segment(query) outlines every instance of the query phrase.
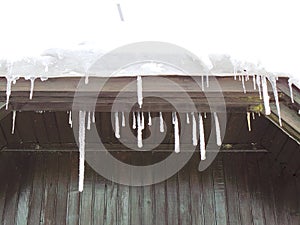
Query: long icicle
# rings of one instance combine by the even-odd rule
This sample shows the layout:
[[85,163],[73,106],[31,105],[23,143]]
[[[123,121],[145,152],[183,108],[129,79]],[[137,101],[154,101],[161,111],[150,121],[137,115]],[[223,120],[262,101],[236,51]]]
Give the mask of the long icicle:
[[275,100],[276,107],[278,115],[278,117],[279,125],[282,126],[281,113],[279,101],[278,90],[277,92],[276,78],[272,76],[270,76],[269,79],[270,82],[272,87],[273,93]]
[[193,146],[197,146],[198,140],[197,140],[196,121],[194,112],[190,113],[192,114],[192,140]]
[[255,91],[256,89],[256,76],[254,74],[252,80],[253,78],[253,87]]
[[262,78],[262,85],[263,97],[264,103],[265,113],[266,115],[270,115],[271,113],[270,104],[269,99],[270,101],[270,98],[268,94],[267,83],[266,77],[264,75]]
[[199,113],[199,132],[200,150],[201,160],[205,160],[206,158],[205,140],[204,130],[203,119],[201,113]]
[[30,78],[31,85],[30,90],[30,101],[32,99],[33,95],[34,84],[35,78]]
[[91,128],[91,117],[90,112],[89,110],[88,115],[87,120],[88,118],[87,123],[87,130],[90,130]]
[[220,130],[220,126],[217,114],[216,112],[213,112],[214,116],[215,123],[216,135],[217,145],[220,146],[222,145],[221,134]]
[[72,129],[72,111],[69,111],[69,124]]
[[258,87],[258,90],[260,99],[262,99],[261,86],[261,78],[258,74],[256,78],[256,83]]
[[135,112],[132,112],[133,119],[132,128],[135,129],[136,129],[136,119]]
[[250,133],[251,129],[251,121],[250,112],[247,112],[247,120],[248,130]]
[[85,151],[85,122],[86,112],[84,111],[79,111],[79,156],[80,154],[79,161],[79,192],[81,192],[83,191],[84,181],[84,173]]
[[92,116],[92,123],[93,123],[97,122],[95,120],[95,111],[93,111]]
[[244,75],[241,75],[242,82],[243,92],[246,93],[245,80],[245,79]]
[[151,126],[152,125],[152,121],[151,114],[152,113],[148,112],[148,126]]
[[160,132],[163,133],[164,131],[164,123],[163,119],[162,112],[159,113],[160,119]]
[[189,124],[190,124],[189,114],[187,112],[186,114],[186,123]]
[[125,127],[126,123],[125,122],[125,115],[123,111],[122,114],[122,127]]
[[139,111],[137,114],[137,129],[138,127],[137,136],[137,142],[139,143],[137,143],[139,148],[142,148],[143,147],[142,138],[142,127],[141,114]]
[[143,131],[145,127],[144,114],[145,113],[141,112],[141,125]]
[[291,102],[294,103],[293,92],[293,86],[292,88],[293,83],[290,78],[288,81],[289,91],[290,89],[290,94]]
[[140,75],[138,75],[137,78],[137,95],[139,107],[141,108],[143,103],[142,87],[142,79]]
[[179,129],[178,120],[176,112],[172,115],[174,115],[174,132],[175,144],[174,149],[175,153],[179,153],[180,151],[180,144]]
[[115,137],[119,139],[120,138],[120,134],[119,119],[118,112],[116,112],[114,113],[115,119]]
[[11,134],[14,134],[15,128],[16,112],[16,110],[13,110],[12,124],[12,127]]

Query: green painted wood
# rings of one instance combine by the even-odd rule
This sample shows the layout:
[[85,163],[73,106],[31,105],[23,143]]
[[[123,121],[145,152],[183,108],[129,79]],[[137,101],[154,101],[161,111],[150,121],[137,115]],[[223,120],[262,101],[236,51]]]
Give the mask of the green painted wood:
[[237,175],[240,171],[236,171],[236,159],[237,161],[236,153],[228,153],[223,155],[224,175],[225,182],[226,188],[225,187],[226,192],[227,208],[228,219],[228,223],[232,225],[236,225],[241,224],[239,201],[238,184],[239,186],[237,179]]
[[68,172],[69,174],[70,172],[70,178],[68,188],[67,210],[67,214],[66,223],[68,225],[78,225],[79,223],[79,204],[80,198],[79,200],[78,181],[78,176],[79,172],[78,165],[79,165],[78,152],[72,152],[71,151],[69,161],[70,159],[70,168]]

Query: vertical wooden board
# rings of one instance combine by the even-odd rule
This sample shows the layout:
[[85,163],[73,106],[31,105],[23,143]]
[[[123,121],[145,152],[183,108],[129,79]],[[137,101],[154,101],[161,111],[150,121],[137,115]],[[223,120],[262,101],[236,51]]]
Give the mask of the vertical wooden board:
[[294,176],[295,175],[298,173],[296,172],[300,170],[300,145],[297,145],[299,146],[294,149],[294,153],[292,157],[290,158],[287,166]]
[[142,189],[143,191],[142,187],[138,187],[132,186],[130,188],[130,223],[128,224],[142,224],[142,217],[143,219],[142,210]]
[[[0,178],[2,181],[0,184],[0,221],[2,221],[3,216],[4,212],[5,202],[7,187],[8,185],[5,177],[3,173],[2,175],[0,172]],[[0,157],[4,157],[3,154],[0,154]],[[2,161],[1,162],[2,164]]]
[[279,154],[283,149],[286,142],[287,142],[288,138],[282,131],[278,130],[278,131],[273,138],[272,142],[269,148],[268,149],[271,154],[270,153],[270,157],[274,160],[276,160]]
[[214,202],[214,193],[213,188],[214,190],[213,181],[212,168],[210,165],[205,171],[201,172],[202,174],[203,197],[204,215],[205,216],[204,219],[205,225],[209,225],[216,224],[216,218],[215,216],[216,214]]
[[55,116],[55,112],[46,112],[42,115],[44,116],[45,125],[47,133],[48,138],[50,143],[54,144],[58,144],[61,143],[60,139],[60,135],[59,131],[57,127],[57,122]]
[[15,225],[16,223],[15,218],[17,203],[18,198],[21,175],[20,173],[21,171],[19,167],[18,162],[13,162],[12,164],[8,165],[7,169],[8,185],[6,194],[5,205],[3,214],[2,223],[4,225]]
[[227,210],[226,203],[225,182],[223,164],[223,160],[222,155],[219,155],[215,160],[215,161],[212,165],[213,171],[214,191],[214,196],[215,194],[214,201],[215,199],[216,216],[216,220],[217,224],[227,224]]
[[166,203],[165,196],[166,198],[165,183],[163,182],[161,182],[154,185],[154,190],[155,198],[154,196],[155,202],[155,213],[154,211],[155,223],[153,224],[159,225],[163,225],[167,224],[166,219]]
[[1,125],[0,126],[0,150],[1,150],[7,146],[7,142],[2,130]]
[[68,191],[69,187],[70,173],[69,174],[70,168],[70,153],[57,153],[59,158],[58,160],[59,168],[58,181],[57,194],[56,199],[57,197],[56,204],[56,224],[58,224],[62,225],[66,224],[67,209]]
[[198,158],[198,154],[194,154],[191,161],[190,160],[191,165],[190,170],[191,168],[190,175],[190,186],[191,192],[190,196],[191,200],[191,220],[192,218],[191,224],[194,225],[204,225],[204,216],[205,218],[204,211],[204,207],[203,198],[202,173],[198,171],[198,166],[199,162]]
[[80,224],[91,224],[92,219],[93,215],[93,204],[94,180],[93,175],[94,177],[94,173],[93,171],[87,163],[85,163],[84,185],[84,188],[82,193],[80,193]]
[[260,191],[259,176],[258,178],[259,173],[257,160],[257,156],[254,154],[248,154],[246,157],[247,165],[246,163],[248,174],[247,174],[249,181],[248,185],[251,197],[252,212],[253,220],[253,224],[265,224],[265,219],[264,210],[261,193]]
[[78,153],[72,152],[70,154],[70,171],[69,169],[70,176],[68,193],[67,208],[67,217],[66,224],[69,225],[79,225],[79,206],[80,202],[78,188],[78,176],[79,172],[78,165],[79,165],[78,160]]
[[239,205],[238,184],[236,179],[238,171],[236,171],[235,166],[237,158],[238,157],[235,157],[236,153],[227,153],[223,155],[224,174],[226,189],[227,207],[228,223],[232,225],[237,224],[241,224],[240,215]]
[[56,202],[57,200],[57,193],[58,171],[58,157],[56,153],[46,153],[46,158],[47,156],[45,163],[47,169],[46,172],[44,182],[45,180],[45,185],[44,202],[43,207],[44,217],[42,217],[44,222],[44,224],[55,224],[56,218],[56,210],[55,210],[57,206]]
[[167,215],[168,224],[172,224],[177,225],[180,223],[179,218],[179,211],[178,192],[178,178],[177,174],[175,175],[174,175],[166,181],[166,185],[167,203]]
[[289,162],[291,158],[292,158],[295,153],[295,150],[300,146],[294,140],[288,139],[284,146],[283,146],[281,150],[278,154],[276,158],[277,163],[279,163],[283,169],[284,168],[289,167]]
[[275,125],[271,123],[269,123],[269,125],[266,130],[264,134],[261,139],[261,145],[265,148],[269,150],[270,150],[271,145],[274,140],[274,136],[275,136],[277,132],[282,132],[280,131],[275,126]]
[[105,204],[106,198],[105,200],[105,195],[106,179],[101,176],[97,174],[95,174],[94,177],[94,186],[95,184],[94,193],[94,212],[93,221],[94,225],[103,224],[105,224]]
[[130,223],[130,207],[134,207],[136,206],[131,206],[129,200],[130,200],[129,193],[129,186],[119,184],[118,187],[118,193],[117,202],[118,200],[117,208],[117,212],[118,224],[123,225],[131,224]]
[[259,176],[260,177],[259,181],[261,185],[261,192],[264,205],[264,211],[266,222],[266,224],[272,224],[276,225],[277,224],[275,208],[274,189],[273,184],[271,178],[272,168],[270,164],[270,160],[269,157],[265,157],[258,160]]
[[33,121],[32,119],[34,112],[18,112],[16,113],[15,130],[16,128],[18,129],[18,133],[24,144],[28,143],[29,144],[37,142],[36,141],[36,136],[34,132],[33,125]]
[[[225,134],[224,139],[225,142],[228,143],[236,143],[237,139],[241,132],[241,130],[245,129],[245,124],[246,122],[244,120],[244,114],[238,113],[231,113],[227,121],[227,125]],[[212,128],[215,129],[215,127]],[[242,142],[237,142],[240,143]]]
[[99,112],[99,117],[97,117],[96,122],[99,135],[101,137],[101,141],[105,143],[109,143],[113,142],[114,137],[114,133],[112,129],[111,117],[111,113],[107,112],[101,112],[100,114]]
[[289,177],[288,175],[287,181],[285,187],[284,194],[287,207],[286,206],[287,217],[289,222],[287,223],[290,224],[295,224],[299,223],[300,219],[300,213],[299,215],[300,208],[298,208],[297,196],[297,192],[296,179],[295,177],[290,175]]
[[106,197],[106,224],[109,225],[113,225],[118,223],[117,212],[117,192],[118,186],[116,183],[112,182],[108,183],[107,182]]
[[49,141],[45,125],[44,117],[42,113],[34,113],[33,116],[33,128],[36,135],[36,138],[39,144],[42,146],[45,144],[49,144]]
[[35,193],[32,193],[32,187],[34,170],[34,163],[33,158],[35,158],[31,155],[29,159],[29,157],[25,157],[23,158],[24,162],[22,163],[26,164],[22,169],[21,174],[22,172],[21,178],[21,182],[18,199],[18,203],[16,211],[16,225],[27,225],[28,221],[29,210],[30,204],[30,200],[31,196]]
[[70,126],[68,122],[69,120],[69,115],[67,112],[63,112],[64,111],[60,112],[55,112],[55,115],[59,132],[61,140],[61,143],[75,143],[74,134],[73,135],[73,130]]
[[250,205],[251,200],[250,191],[248,185],[249,182],[247,176],[247,167],[245,159],[245,154],[241,153],[235,153],[235,169],[237,172],[236,177],[237,181],[237,185],[239,200],[239,206],[240,206],[239,210],[240,214],[241,224],[245,225],[249,224],[253,224],[253,220],[251,212],[252,210],[251,203]]
[[189,164],[188,164],[178,172],[178,184],[179,204],[179,210],[180,224],[188,225],[191,224],[191,215],[190,213],[191,209],[191,205],[190,192],[191,194],[189,179],[191,178],[189,177],[190,169]]
[[44,178],[46,170],[44,160],[44,156],[45,155],[37,153],[39,154],[34,155],[35,165],[34,164],[33,178],[32,189],[32,193],[30,201],[29,215],[28,218],[28,224],[39,224],[43,222],[41,219],[42,201],[44,197]]

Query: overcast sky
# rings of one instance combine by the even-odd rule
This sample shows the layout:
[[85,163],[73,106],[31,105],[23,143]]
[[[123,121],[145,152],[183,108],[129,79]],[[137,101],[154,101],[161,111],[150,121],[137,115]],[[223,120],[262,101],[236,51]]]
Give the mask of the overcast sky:
[[[82,42],[95,43],[104,50],[108,50],[137,41],[164,41],[179,45],[198,55],[204,55],[212,53],[227,54],[242,60],[261,61],[264,66],[272,71],[296,73],[300,72],[297,65],[299,64],[300,40],[300,15],[297,0],[292,1],[262,0],[194,0],[175,1],[169,0],[122,0],[118,1],[112,0],[83,0],[79,1],[53,0],[46,1],[40,0],[2,0],[0,6],[0,21],[1,25],[0,46],[0,57],[13,57],[39,55],[43,50],[54,47],[71,48]],[[121,21],[117,7],[117,2],[121,5],[124,21]]]

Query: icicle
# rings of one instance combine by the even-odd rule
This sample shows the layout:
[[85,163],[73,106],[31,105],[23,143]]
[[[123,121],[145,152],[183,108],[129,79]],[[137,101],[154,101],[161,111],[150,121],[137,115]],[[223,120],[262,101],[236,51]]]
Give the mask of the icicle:
[[175,125],[175,112],[172,112],[172,124]]
[[90,112],[89,110],[88,115],[87,120],[88,118],[87,123],[87,130],[90,130],[91,128],[91,119]]
[[188,113],[186,113],[186,123],[189,124],[190,124],[190,121]]
[[206,85],[208,89],[209,85],[209,77],[210,76],[206,75],[206,83],[208,85]]
[[204,78],[205,77],[201,76],[201,83],[202,91],[204,91]]
[[220,130],[220,126],[217,114],[216,112],[212,113],[214,114],[214,118],[215,122],[216,133],[217,145],[220,146],[221,146],[222,143]]
[[200,147],[201,160],[205,160],[206,158],[205,140],[204,130],[203,119],[201,113],[199,113],[199,139],[200,143],[199,147]]
[[89,82],[89,76],[87,75],[85,75],[85,84],[88,84]]
[[206,120],[207,116],[207,113],[205,111],[204,113],[204,117]]
[[251,121],[250,112],[247,112],[247,118],[248,130],[250,133],[251,129]]
[[115,137],[119,139],[120,137],[120,132],[119,121],[118,112],[113,113],[115,114]]
[[142,79],[140,75],[138,76],[137,77],[137,94],[139,107],[141,108],[143,103],[142,87]]
[[246,93],[245,83],[245,79],[243,74],[241,77],[242,81],[243,92]]
[[133,121],[132,128],[135,129],[136,129],[136,119],[135,112],[131,113],[133,114]]
[[198,146],[197,145],[198,140],[197,140],[196,121],[195,117],[194,112],[191,113],[192,117],[192,142],[194,146]]
[[260,99],[262,99],[261,88],[261,78],[258,74],[256,80],[256,82],[258,87],[259,95]]
[[15,128],[16,112],[17,111],[13,110],[12,124],[12,126],[11,134],[14,134]]
[[137,128],[138,126],[137,137],[138,147],[141,148],[143,147],[142,138],[142,128],[141,119],[141,115],[139,111],[137,114]]
[[6,111],[8,108],[9,100],[11,93],[11,87],[12,79],[11,78],[7,78],[6,94]]
[[144,120],[144,114],[145,113],[141,112],[141,126],[143,131],[145,127],[145,126],[144,123],[145,125]]
[[163,119],[162,112],[159,113],[160,119],[160,132],[164,132],[164,123]]
[[239,80],[240,82],[241,80],[241,75],[238,76]]
[[122,114],[122,127],[125,127],[125,116],[123,111]]
[[270,115],[271,113],[269,102],[270,96],[269,98],[267,86],[267,81],[265,76],[263,76],[262,79],[262,87],[263,95],[264,103],[265,113],[266,115]]
[[275,77],[271,76],[270,75],[269,80],[270,82],[272,87],[275,100],[276,107],[278,115],[279,125],[282,126],[281,113],[279,101],[278,91],[277,90],[276,81]]
[[256,113],[252,112],[252,119],[255,120],[255,114]]
[[290,90],[290,94],[291,102],[294,103],[293,92],[292,84],[293,84],[291,80],[289,78],[288,82],[289,90]]
[[179,129],[178,120],[176,112],[174,114],[174,131],[175,145],[174,149],[175,153],[179,153],[180,151],[180,144]]
[[148,125],[151,126],[152,125],[152,121],[151,114],[152,113],[148,112]]
[[85,153],[85,122],[86,112],[84,111],[79,111],[79,152],[80,156],[79,169],[79,192],[81,192],[83,191],[84,181],[84,171]]
[[260,112],[258,112],[259,118],[261,116]]
[[69,124],[72,129],[72,111],[69,111]]
[[30,92],[30,101],[32,99],[33,95],[34,84],[35,78],[30,78],[31,85]]
[[254,74],[253,76],[253,87],[255,91],[256,89],[256,78]]
[[97,122],[95,120],[95,111],[93,111],[92,116],[92,123],[93,123]]

